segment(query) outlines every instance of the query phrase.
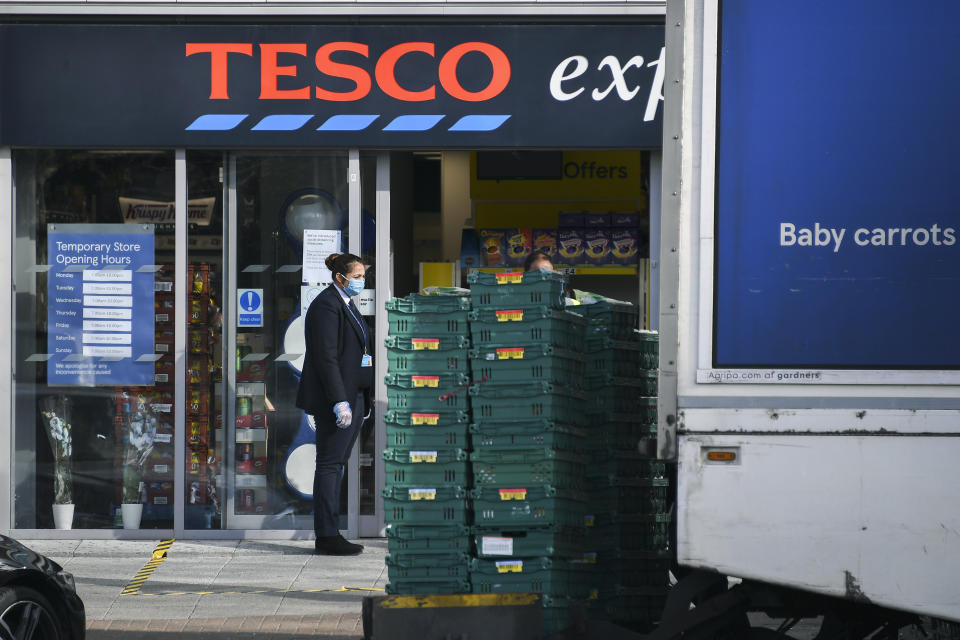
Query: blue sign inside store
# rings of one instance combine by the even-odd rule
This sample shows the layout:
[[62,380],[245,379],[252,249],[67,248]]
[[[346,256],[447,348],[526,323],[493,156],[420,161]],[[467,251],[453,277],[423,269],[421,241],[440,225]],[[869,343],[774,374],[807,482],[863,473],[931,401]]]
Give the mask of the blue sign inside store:
[[957,320],[960,316],[960,207],[957,203],[957,152],[960,147],[960,86],[951,72],[960,56],[960,3],[924,0],[908,5],[898,1],[723,0],[721,4],[717,124],[714,367],[795,367],[861,369],[960,368]]
[[48,384],[94,386],[108,385],[137,386],[154,384],[154,245],[153,224],[49,224],[48,229],[48,294],[47,317],[48,351],[47,372]]

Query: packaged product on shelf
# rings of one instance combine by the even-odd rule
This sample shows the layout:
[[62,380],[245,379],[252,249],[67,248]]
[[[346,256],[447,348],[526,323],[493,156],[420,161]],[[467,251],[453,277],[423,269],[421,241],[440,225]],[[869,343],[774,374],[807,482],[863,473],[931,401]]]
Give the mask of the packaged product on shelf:
[[505,239],[505,232],[501,229],[481,229],[479,234],[480,236],[480,247],[485,266],[503,266],[506,252]]
[[209,414],[209,390],[199,389],[188,389],[188,402],[187,409],[189,414],[196,416],[205,416]]
[[638,216],[636,212],[612,212],[611,215],[610,226],[617,227],[631,228],[636,229],[638,226]]
[[620,229],[614,229],[612,233],[612,240],[611,263],[621,265],[635,265],[638,263],[639,241],[638,233],[636,229],[631,229],[624,228]]
[[148,481],[159,481],[172,480],[173,476],[174,460],[174,452],[171,445],[166,445],[160,446],[154,445],[154,449],[148,457],[144,465],[144,479]]
[[538,228],[533,230],[533,250],[542,252],[553,258],[557,252],[557,239],[558,231],[554,228]]
[[207,354],[209,350],[209,329],[205,328],[191,328],[189,332],[188,349],[191,354]]
[[588,213],[584,215],[584,227],[591,228],[605,228],[611,226],[611,216],[607,213]]
[[187,382],[191,385],[198,385],[202,386],[209,385],[210,380],[209,361],[206,355],[189,355],[187,361]]
[[242,428],[262,428],[268,426],[268,417],[266,411],[261,410],[241,415],[237,414],[235,421],[236,426]]
[[173,352],[174,346],[175,332],[171,329],[164,329],[155,331],[155,352],[159,354],[168,354]]
[[582,265],[585,261],[584,255],[586,247],[585,244],[585,231],[581,228],[561,228],[558,233],[558,262],[563,265],[570,266]]
[[188,312],[188,321],[192,324],[203,324],[207,322],[208,318],[208,313],[209,300],[206,298],[189,298],[188,303],[189,307]]
[[507,266],[522,266],[527,256],[531,253],[533,246],[533,233],[531,228],[513,228],[506,230],[507,248],[507,253],[504,263]]
[[558,226],[561,228],[582,228],[584,225],[584,211],[577,211],[575,212],[560,212],[558,216]]
[[190,287],[189,294],[194,297],[202,297],[210,295],[210,285],[209,281],[210,277],[209,269],[209,265],[205,264],[190,264],[188,272],[188,279],[190,283]]
[[199,450],[202,446],[206,446],[209,438],[209,425],[208,418],[191,416],[187,418],[187,444],[189,449],[194,450]]
[[162,482],[149,482],[145,484],[147,499],[147,504],[159,506],[172,505],[174,499],[173,492],[174,486],[172,481],[164,481]]
[[609,228],[586,229],[584,236],[586,247],[585,255],[587,264],[592,265],[606,265],[611,263],[613,246],[612,233]]
[[155,313],[155,323],[158,328],[164,328],[172,326],[174,319],[175,301],[172,293],[154,293]]
[[154,363],[155,369],[154,381],[157,386],[163,386],[172,385],[174,381],[174,376],[175,368],[173,354],[169,355],[164,355]]

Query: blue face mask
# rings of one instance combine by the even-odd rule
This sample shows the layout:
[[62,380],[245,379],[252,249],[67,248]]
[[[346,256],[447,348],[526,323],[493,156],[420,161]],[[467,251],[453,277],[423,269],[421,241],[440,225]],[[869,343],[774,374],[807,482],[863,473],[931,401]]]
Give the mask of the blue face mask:
[[349,279],[347,281],[348,283],[344,290],[347,295],[352,297],[356,296],[360,294],[364,288],[365,280],[361,279],[357,280]]

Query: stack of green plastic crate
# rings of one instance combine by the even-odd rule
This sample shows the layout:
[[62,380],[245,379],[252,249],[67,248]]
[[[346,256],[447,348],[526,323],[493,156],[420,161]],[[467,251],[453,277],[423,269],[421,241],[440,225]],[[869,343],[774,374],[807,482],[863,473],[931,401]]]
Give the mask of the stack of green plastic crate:
[[669,578],[669,555],[670,495],[665,463],[652,458],[655,454],[658,348],[657,333],[637,331],[638,317],[636,306],[623,303],[599,302],[577,308],[588,318],[586,346],[588,352],[586,382],[595,423],[591,427],[588,447],[591,457],[587,472],[591,512],[588,516],[588,547],[596,560],[596,566],[602,579],[592,610],[593,615],[637,628],[648,628],[657,621],[665,601]]
[[471,562],[470,582],[475,593],[534,592],[543,593],[545,633],[568,626],[570,600],[587,600],[594,588],[594,566],[584,562],[586,498],[585,397],[582,388],[586,363],[582,350],[586,320],[564,309],[563,278],[557,273],[540,271],[527,273],[469,274],[473,307],[470,315],[473,424],[470,428],[472,440],[474,558]]
[[389,554],[386,559],[389,580],[387,592],[404,594],[469,592],[468,571],[470,543],[467,502],[469,487],[469,405],[468,324],[469,298],[457,296],[428,296],[413,294],[405,298],[388,300],[389,335],[386,340],[388,356],[387,392],[389,409],[386,415],[387,447],[383,453],[387,481],[383,492]]

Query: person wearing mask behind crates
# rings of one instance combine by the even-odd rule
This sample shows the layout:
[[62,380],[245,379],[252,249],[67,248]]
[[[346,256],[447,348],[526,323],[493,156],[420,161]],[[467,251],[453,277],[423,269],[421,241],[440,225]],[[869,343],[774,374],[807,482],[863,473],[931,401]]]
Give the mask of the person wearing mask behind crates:
[[554,266],[549,255],[542,251],[534,251],[527,256],[524,265],[524,272],[542,269],[549,271],[554,271]]
[[309,306],[304,324],[305,340],[305,357],[295,405],[314,417],[316,428],[316,468],[313,488],[315,541],[315,553],[321,555],[353,555],[361,553],[364,546],[347,541],[339,533],[339,510],[343,469],[370,409],[370,392],[373,382],[371,331],[352,299],[364,289],[365,267],[357,255],[335,253],[326,258],[326,266],[333,275],[334,283],[318,294]]

